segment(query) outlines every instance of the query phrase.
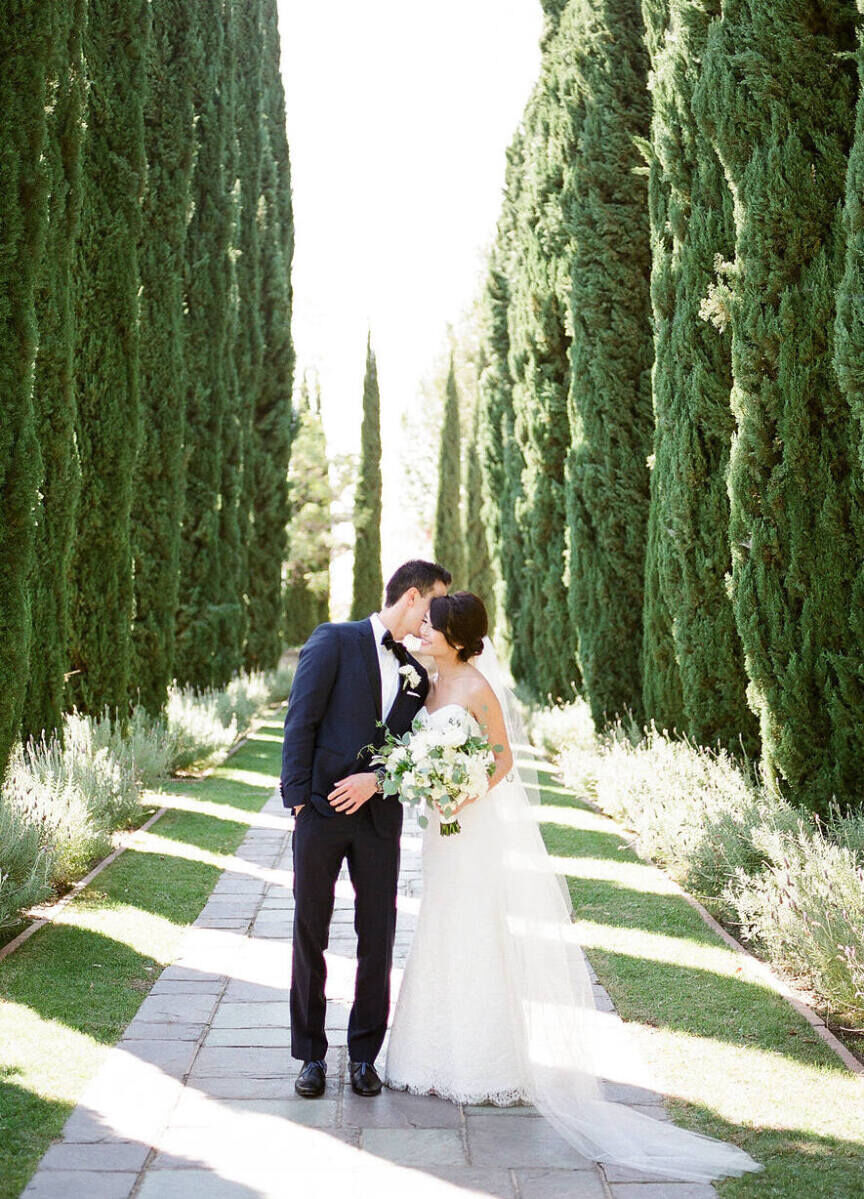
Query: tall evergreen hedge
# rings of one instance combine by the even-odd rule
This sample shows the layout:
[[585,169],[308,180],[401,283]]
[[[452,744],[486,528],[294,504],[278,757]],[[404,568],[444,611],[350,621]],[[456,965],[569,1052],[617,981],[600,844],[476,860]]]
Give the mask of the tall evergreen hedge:
[[65,0],[40,6],[7,0],[0,23],[0,191],[0,288],[2,416],[0,423],[0,773],[15,737],[62,729],[63,708],[126,713],[130,697],[158,712],[173,674],[198,686],[224,681],[242,664],[274,666],[281,648],[293,357],[290,327],[293,232],[290,167],[280,66],[277,0],[221,0],[209,7],[178,0]]
[[566,699],[572,697],[579,674],[569,613],[565,571],[566,510],[564,476],[569,440],[568,424],[570,271],[568,235],[562,203],[561,179],[575,149],[568,138],[570,116],[554,62],[547,54],[524,118],[523,173],[514,207],[514,226],[509,295],[510,372],[513,380],[514,431],[525,463],[515,517],[522,527],[524,562],[519,612],[513,615],[514,646],[520,649],[511,662],[518,678],[539,698]]
[[578,637],[578,654],[585,694],[598,727],[627,711],[641,719],[641,658],[643,586],[649,482],[647,464],[653,429],[650,372],[653,357],[649,297],[650,251],[646,184],[639,146],[648,133],[650,114],[643,22],[638,0],[584,0],[570,6],[562,17],[552,53],[559,92],[567,104],[569,161],[564,164],[562,193],[568,238],[571,337],[568,409],[571,444],[566,471],[570,619]]
[[144,114],[146,152],[148,165],[140,256],[141,292],[140,343],[142,436],[135,477],[135,492],[132,515],[135,601],[133,635],[134,666],[131,691],[152,714],[161,711],[174,670],[175,623],[179,586],[180,532],[184,498],[183,449],[188,382],[185,362],[184,261],[195,141],[194,118],[194,45],[201,14],[184,0],[151,0],[152,27],[148,59],[148,91]]
[[256,403],[263,381],[264,344],[261,297],[261,245],[262,191],[267,138],[263,110],[263,33],[261,0],[247,0],[234,6],[234,96],[237,149],[236,283],[237,289],[236,337],[234,353],[239,450],[239,468],[236,522],[239,539],[227,567],[236,571],[235,587],[243,618],[236,630],[239,653],[245,653],[249,618],[249,548],[255,472],[253,426]]
[[89,86],[83,172],[83,201],[77,270],[77,435],[82,477],[74,567],[74,610],[69,697],[81,711],[125,710],[129,689],[133,592],[130,517],[140,424],[138,248],[141,231],[141,201],[146,169],[143,117],[150,7],[147,0],[91,0],[84,44]]
[[[704,306],[715,280],[715,258],[729,260],[734,252],[733,201],[718,158],[693,117],[693,97],[710,23],[720,15],[721,0],[642,0],[651,61],[653,110],[649,186],[653,264],[652,285],[655,356],[653,394],[656,418],[649,572],[663,596],[650,595],[644,665],[649,715],[662,724],[675,723],[699,744],[723,746],[753,756],[759,751],[756,721],[746,704],[743,656],[725,583],[731,567],[728,531],[729,511],[726,477],[734,422],[729,401],[731,385],[730,333],[707,322]],[[677,672],[678,679],[657,678],[661,671]],[[679,710],[670,712],[669,689]],[[674,613],[674,620],[663,621],[662,612]],[[653,640],[659,628],[664,640]]]
[[646,557],[644,575],[642,658],[643,669],[642,690],[643,712],[646,720],[651,721],[662,731],[681,734],[686,726],[681,675],[676,656],[674,632],[674,615],[667,602],[661,585],[660,562],[666,532],[662,527],[662,511],[658,496],[662,483],[657,470],[652,467],[650,474],[650,499],[646,537]]
[[[861,20],[857,53],[859,87],[854,137],[848,158],[844,215],[845,269],[838,288],[835,336],[835,369],[853,419],[850,471],[855,487],[851,512],[859,545],[864,543],[864,507],[861,502],[862,477],[864,473],[864,321],[861,300],[864,293],[864,138],[864,0],[856,0]],[[864,642],[864,555],[857,562],[849,606],[849,619],[852,645],[859,647],[859,660]],[[859,665],[852,675],[847,668],[845,676],[849,710],[860,722],[864,711],[864,697],[861,693],[862,672]]]
[[369,333],[367,342],[363,397],[363,413],[361,429],[361,452],[359,474],[354,503],[354,519],[355,537],[351,620],[360,620],[380,608],[383,594],[383,581],[381,561],[381,514],[382,506],[380,400],[376,360]]
[[484,518],[484,504],[483,471],[481,458],[480,405],[475,401],[472,419],[471,434],[465,457],[464,478],[465,506],[464,520],[465,574],[465,588],[483,598],[489,619],[490,629],[494,627],[496,616],[496,582]]
[[240,333],[254,317],[249,314],[241,294],[244,189],[247,203],[254,188],[244,187],[244,175],[251,165],[243,143],[245,119],[238,119],[243,105],[242,73],[249,66],[248,47],[241,41],[240,30],[249,7],[244,0],[222,0],[223,31],[220,94],[222,117],[225,123],[224,172],[229,204],[229,251],[225,266],[227,338],[223,367],[225,386],[221,441],[222,445],[219,508],[219,529],[217,546],[219,593],[215,615],[217,634],[212,666],[213,682],[222,687],[242,665],[247,631],[246,589],[248,573],[246,550],[247,535],[244,480],[249,429],[249,397],[242,389],[241,380],[244,364]]
[[716,149],[735,196],[735,259],[719,295],[727,307],[732,334],[733,407],[736,423],[729,474],[733,604],[749,677],[749,698],[760,720],[764,768],[798,800],[824,812],[831,799],[859,800],[864,731],[856,671],[861,655],[847,624],[855,573],[864,548],[856,534],[849,409],[832,369],[835,290],[842,265],[842,228],[839,212],[854,121],[856,82],[849,53],[856,48],[853,5],[807,0],[725,0],[722,15],[709,30],[701,75],[694,99],[701,126]]
[[202,687],[216,683],[215,660],[221,634],[223,557],[220,547],[220,522],[224,429],[227,418],[231,347],[229,341],[233,271],[230,260],[234,207],[226,164],[231,133],[230,80],[224,73],[226,32],[221,5],[197,26],[191,69],[195,81],[196,155],[191,187],[192,209],[187,235],[185,268],[187,396],[184,459],[186,482],[180,558],[180,583],[176,630],[175,673],[180,681]]
[[313,400],[308,380],[304,379],[300,390],[298,430],[292,446],[289,476],[289,505],[290,517],[287,538],[284,640],[287,645],[301,645],[317,625],[328,620],[330,595],[329,576],[331,545],[330,507],[332,500],[326,442],[321,416],[320,389]]
[[54,23],[26,2],[4,4],[0,35],[0,187],[3,199],[2,238],[0,242],[0,392],[3,398],[3,418],[0,422],[0,494],[4,499],[0,530],[0,775],[5,769],[9,750],[19,731],[26,690],[31,634],[31,608],[28,588],[34,551],[34,510],[41,467],[33,402],[33,381],[37,339],[35,304],[38,271],[47,225],[47,174],[42,158],[46,129],[46,82],[53,53]]
[[521,527],[517,517],[524,461],[515,433],[509,333],[510,275],[513,259],[515,204],[523,170],[522,137],[518,131],[508,150],[503,207],[490,257],[483,295],[481,349],[483,364],[479,382],[479,437],[483,484],[483,516],[496,582],[496,638],[503,652],[508,652],[515,674],[522,675],[524,645],[515,632],[521,607],[524,558]]
[[34,403],[42,470],[36,514],[35,562],[30,587],[33,626],[37,631],[38,652],[30,653],[27,691],[22,724],[23,735],[40,737],[43,731],[61,731],[69,634],[69,575],[73,552],[80,476],[75,436],[76,407],[74,368],[75,336],[75,255],[81,202],[81,154],[85,92],[82,47],[87,8],[86,0],[72,0],[55,6],[46,103],[47,128],[43,154],[48,174],[48,228],[40,265],[35,304],[38,327],[38,351],[35,364]]
[[[293,246],[293,220],[288,146],[285,128],[285,102],[280,70],[278,21],[276,0],[262,0],[262,117],[264,138],[259,219],[260,291],[262,345],[261,374],[252,416],[246,478],[251,518],[248,527],[248,634],[245,656],[246,666],[269,668],[277,663],[282,647],[283,567],[287,552],[286,528],[289,518],[287,476],[295,427],[292,399],[294,355],[291,333],[292,297],[290,275]],[[329,500],[326,515],[329,529]]]
[[439,445],[438,478],[433,551],[435,560],[444,564],[452,575],[454,589],[465,587],[466,577],[465,549],[462,516],[461,489],[461,436],[460,399],[456,383],[453,354],[451,353],[445,389],[444,411]]

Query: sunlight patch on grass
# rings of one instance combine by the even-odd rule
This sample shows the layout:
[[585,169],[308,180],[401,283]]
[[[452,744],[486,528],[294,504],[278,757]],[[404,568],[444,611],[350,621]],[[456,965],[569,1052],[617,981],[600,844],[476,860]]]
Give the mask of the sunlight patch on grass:
[[236,859],[231,855],[197,846],[186,841],[176,840],[148,831],[149,832],[136,834],[133,840],[132,848],[138,852],[185,859],[189,861],[202,862],[225,870],[228,864]]
[[217,873],[213,880],[214,884],[219,873],[226,871],[264,882],[285,885],[286,871],[277,867],[267,867],[229,853],[214,851],[199,847],[184,840],[167,838],[152,833],[136,834],[135,844],[129,847],[140,853],[211,866]]
[[[6,1080],[25,1079],[27,1088],[38,1092],[44,1099],[66,1103],[74,1102],[80,1089],[80,1079],[93,1073],[109,1048],[92,1036],[69,1027],[57,1019],[45,1018],[26,1004],[4,1001],[0,1007],[0,1053],[3,1059],[3,1073]],[[41,1049],[47,1042],[53,1048],[50,1054],[41,1053]]]
[[574,807],[563,807],[545,802],[536,814],[540,825],[545,824],[559,825],[565,828],[612,833],[620,837],[620,831],[608,818],[588,808]]
[[556,872],[574,878],[615,882],[621,886],[642,892],[665,895],[680,894],[679,889],[673,881],[650,865],[605,858],[550,856]]
[[671,1098],[702,1106],[729,1123],[752,1128],[796,1131],[809,1136],[838,1137],[864,1147],[864,1124],[862,1120],[864,1093],[859,1079],[833,1060],[806,1063],[777,1052],[667,1029],[658,1029],[630,1023],[626,1026],[636,1054],[644,1061],[664,1092]]
[[598,948],[611,952],[626,954],[635,958],[710,972],[722,976],[740,978],[744,973],[744,964],[749,960],[721,943],[700,943],[684,937],[646,931],[641,929],[608,925],[577,919],[574,926],[578,942],[586,949]]
[[[52,925],[71,927],[99,934],[113,942],[123,944],[139,953],[155,957],[160,961],[171,960],[168,956],[176,942],[177,927],[185,927],[163,916],[148,912],[131,904],[117,904],[110,906],[96,906],[96,899],[92,905],[71,906],[65,909],[52,921]],[[92,968],[98,969],[101,964],[96,962]]]
[[240,769],[236,767],[221,767],[218,772],[218,777],[221,779],[262,789],[269,786],[269,790],[273,790],[278,783],[278,776],[265,774],[261,771]]
[[565,799],[569,801],[566,805],[567,808],[578,807],[588,811],[583,801],[576,799],[575,795],[564,787],[543,780],[540,784],[543,795],[551,795],[560,800]]
[[212,817],[221,820],[232,820],[252,828],[263,828],[284,831],[286,824],[285,818],[277,815],[251,811],[224,803],[210,802],[174,793],[164,793],[159,796],[160,806],[173,810],[189,812]]

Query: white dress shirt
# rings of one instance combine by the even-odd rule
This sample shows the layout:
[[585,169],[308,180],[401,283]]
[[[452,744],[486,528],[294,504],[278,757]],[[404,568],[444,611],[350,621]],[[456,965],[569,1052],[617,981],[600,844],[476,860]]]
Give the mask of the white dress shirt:
[[374,613],[369,617],[376,643],[381,677],[382,719],[386,718],[398,694],[401,680],[399,673],[399,663],[394,653],[382,645],[381,640],[387,631],[378,614]]

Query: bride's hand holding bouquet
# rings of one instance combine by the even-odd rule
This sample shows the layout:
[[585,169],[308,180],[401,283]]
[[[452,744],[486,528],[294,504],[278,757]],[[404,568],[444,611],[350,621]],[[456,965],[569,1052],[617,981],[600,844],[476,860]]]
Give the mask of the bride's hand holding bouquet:
[[[388,732],[384,744],[372,759],[372,765],[378,768],[380,789],[385,796],[396,796],[405,806],[420,806],[439,815],[441,820],[440,831],[443,836],[461,832],[456,813],[486,793],[489,781],[495,771],[495,758],[493,749],[470,713],[454,706],[453,714],[445,721],[427,725],[418,716],[409,732],[399,738]],[[418,818],[421,827],[427,827],[428,815],[422,811]]]

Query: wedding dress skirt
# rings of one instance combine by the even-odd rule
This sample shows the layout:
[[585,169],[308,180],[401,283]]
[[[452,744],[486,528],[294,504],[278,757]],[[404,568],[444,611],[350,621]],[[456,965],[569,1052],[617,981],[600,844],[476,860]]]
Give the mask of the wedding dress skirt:
[[[608,1066],[614,1027],[595,1007],[591,981],[583,953],[575,939],[568,904],[543,843],[535,813],[516,772],[512,772],[481,799],[459,812],[460,834],[441,837],[438,818],[432,815],[423,838],[423,892],[417,926],[393,1019],[385,1071],[387,1086],[468,1104],[531,1102],[578,1151],[595,1161],[631,1167],[662,1178],[704,1182],[762,1168],[740,1148],[662,1122],[601,1097],[599,1078]],[[421,712],[423,722],[446,721],[449,704],[433,713]]]

